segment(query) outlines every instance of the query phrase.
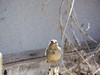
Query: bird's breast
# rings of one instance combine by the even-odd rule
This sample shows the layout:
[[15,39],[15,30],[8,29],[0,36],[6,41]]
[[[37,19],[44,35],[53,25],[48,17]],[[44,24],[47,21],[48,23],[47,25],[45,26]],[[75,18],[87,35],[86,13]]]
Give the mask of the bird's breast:
[[56,62],[56,61],[60,60],[61,56],[61,53],[58,51],[54,52],[56,51],[52,51],[52,53],[50,53],[47,57],[48,60],[52,62]]

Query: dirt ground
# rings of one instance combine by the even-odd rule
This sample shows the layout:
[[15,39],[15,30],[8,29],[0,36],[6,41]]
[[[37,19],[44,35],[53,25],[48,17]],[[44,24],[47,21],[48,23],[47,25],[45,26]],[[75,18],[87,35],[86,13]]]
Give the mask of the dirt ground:
[[[85,55],[87,54],[83,51],[79,51],[80,55],[76,52],[68,53],[66,54],[65,52],[63,60],[63,64],[59,65],[60,67],[60,73],[62,73],[62,75],[100,75],[100,60],[99,55],[100,57],[100,50],[98,53],[99,56],[96,55],[94,58],[90,52],[90,55]],[[34,59],[23,61],[18,62],[7,64],[6,63],[3,67],[3,74],[1,75],[48,75],[48,71],[50,66],[50,64],[45,63],[45,57],[43,57],[41,58]],[[82,55],[83,57],[83,58],[81,57]],[[94,61],[97,60],[99,61]],[[66,70],[65,68],[66,66]]]

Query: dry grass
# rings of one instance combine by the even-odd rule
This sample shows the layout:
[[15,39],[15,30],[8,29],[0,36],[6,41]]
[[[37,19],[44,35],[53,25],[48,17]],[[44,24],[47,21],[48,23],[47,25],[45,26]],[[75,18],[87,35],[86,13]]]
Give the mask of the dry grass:
[[[61,4],[59,8],[59,24],[57,24],[57,27],[59,27],[59,29],[61,36],[62,41],[61,42],[61,47],[63,48],[64,52],[64,65],[66,69],[64,70],[66,71],[62,71],[62,74],[69,75],[98,75],[96,74],[100,75],[100,44],[90,36],[89,35],[87,32],[89,30],[90,26],[89,22],[88,25],[89,26],[85,29],[81,23],[80,25],[80,23],[75,12],[74,7],[75,0],[61,0]],[[92,41],[94,42],[92,43],[96,43],[98,44],[96,48],[93,50],[91,50],[86,39],[87,39],[87,38],[91,40]],[[83,39],[85,43],[84,46],[85,44],[86,49],[82,49],[82,46],[80,41],[76,34],[76,33],[80,34],[81,38],[83,38]],[[67,11],[66,14],[66,15],[67,16],[63,16],[62,11],[63,5],[66,4],[67,2],[67,7],[65,11]],[[65,20],[65,24],[63,23]],[[65,17],[66,17],[68,18],[66,19]],[[68,30],[69,32],[66,31]],[[70,32],[70,36],[69,34]]]

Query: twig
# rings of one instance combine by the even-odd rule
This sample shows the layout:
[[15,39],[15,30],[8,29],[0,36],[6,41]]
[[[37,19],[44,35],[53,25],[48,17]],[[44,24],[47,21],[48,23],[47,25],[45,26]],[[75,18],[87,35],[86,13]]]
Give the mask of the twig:
[[72,13],[73,8],[75,1],[76,0],[73,0],[71,6],[70,10],[67,21],[65,26],[64,29],[62,37],[61,45],[63,42],[63,41],[66,29],[68,25],[70,17]]
[[88,66],[90,70],[91,68],[93,70],[92,66],[87,62],[84,58],[77,50],[76,48],[76,51],[84,61]]
[[94,72],[93,75],[95,75],[99,70],[100,72],[100,68]]
[[72,37],[76,40],[75,41],[79,48],[80,48],[81,45],[80,42],[77,37],[74,31],[72,31],[72,32],[74,36]]
[[59,20],[61,32],[61,40],[62,38],[63,29],[62,20],[61,9],[63,5],[65,0],[62,0],[61,4],[59,8]]
[[[86,33],[81,27],[76,15],[74,8],[73,9],[73,18],[76,26],[77,26],[80,31],[81,32],[91,40],[96,43],[98,42],[95,40]],[[70,4],[71,4],[70,0],[68,0]],[[89,25],[88,28],[90,27]]]
[[[84,31],[82,32],[87,35],[87,34],[84,30],[80,30],[82,29],[79,22],[78,21],[77,17],[75,13],[74,8],[73,9],[73,13],[74,13],[71,18],[72,18],[72,19],[76,25],[80,26],[80,29],[79,27],[77,28],[81,31],[80,32]],[[88,50],[89,52],[90,50],[90,49],[86,40],[85,41],[86,46]],[[87,30],[90,28],[90,24],[88,24]],[[71,2],[72,1],[68,0],[69,2],[67,3],[71,4]]]
[[87,32],[90,28],[90,23],[88,23],[88,28],[87,26],[86,30]]
[[98,42],[91,37],[80,27],[80,23],[78,22],[77,17],[73,8],[73,16],[75,24],[78,28],[80,31],[81,32],[91,40],[96,43]]

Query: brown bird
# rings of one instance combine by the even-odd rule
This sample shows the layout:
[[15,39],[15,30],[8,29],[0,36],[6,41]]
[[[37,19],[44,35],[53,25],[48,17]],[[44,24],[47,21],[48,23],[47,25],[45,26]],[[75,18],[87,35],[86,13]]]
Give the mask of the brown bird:
[[54,63],[58,62],[61,58],[63,53],[61,49],[58,45],[58,44],[57,40],[53,40],[55,39],[51,40],[48,47],[45,52],[46,58],[47,56],[46,62],[51,63],[53,62]]

